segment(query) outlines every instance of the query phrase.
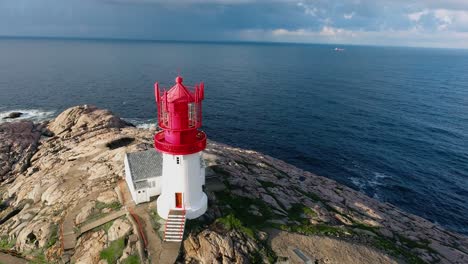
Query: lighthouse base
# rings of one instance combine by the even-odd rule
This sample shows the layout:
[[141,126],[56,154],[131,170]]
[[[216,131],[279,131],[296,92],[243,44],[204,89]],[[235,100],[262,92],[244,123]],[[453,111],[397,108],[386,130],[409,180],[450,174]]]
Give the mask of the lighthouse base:
[[186,210],[186,219],[194,219],[199,217],[205,213],[207,209],[207,204],[208,200],[206,194],[202,193],[200,201],[192,202],[190,207],[183,208],[175,208],[168,206],[172,203],[166,200],[169,199],[173,199],[172,196],[166,198],[163,194],[156,200],[157,206],[157,211],[159,216],[164,219],[168,219],[169,211],[172,210]]

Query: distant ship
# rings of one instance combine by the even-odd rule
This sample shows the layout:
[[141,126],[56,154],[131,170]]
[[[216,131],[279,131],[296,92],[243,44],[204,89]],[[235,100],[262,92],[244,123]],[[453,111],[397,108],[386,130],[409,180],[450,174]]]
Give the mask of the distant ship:
[[344,48],[339,48],[337,47],[333,50],[336,51],[341,52],[345,50]]

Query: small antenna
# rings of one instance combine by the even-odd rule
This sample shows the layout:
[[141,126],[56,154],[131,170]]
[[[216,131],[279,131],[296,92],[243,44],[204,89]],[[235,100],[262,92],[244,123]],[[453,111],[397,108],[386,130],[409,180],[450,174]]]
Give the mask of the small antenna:
[[178,77],[179,75],[180,77],[181,72],[180,68],[177,68]]

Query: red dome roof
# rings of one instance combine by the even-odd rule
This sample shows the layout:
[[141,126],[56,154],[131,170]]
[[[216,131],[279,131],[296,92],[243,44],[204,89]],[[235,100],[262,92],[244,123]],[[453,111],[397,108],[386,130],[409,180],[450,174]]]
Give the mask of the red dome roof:
[[167,93],[167,98],[168,102],[174,102],[178,101],[183,102],[192,102],[194,101],[194,97],[190,92],[182,83],[183,79],[179,75],[176,79],[176,83]]

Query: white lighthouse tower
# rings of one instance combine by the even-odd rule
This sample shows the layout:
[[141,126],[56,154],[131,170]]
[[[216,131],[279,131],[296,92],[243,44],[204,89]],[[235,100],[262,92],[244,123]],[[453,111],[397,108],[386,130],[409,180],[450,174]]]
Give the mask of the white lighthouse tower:
[[157,211],[160,217],[168,219],[169,213],[175,211],[181,211],[187,219],[197,218],[207,211],[207,197],[201,188],[205,183],[205,171],[202,160],[201,153],[206,148],[206,134],[202,131],[198,130],[202,123],[202,101],[204,97],[204,87],[203,83],[196,85],[192,91],[182,84],[183,78],[178,75],[175,85],[167,91],[160,91],[157,82],[155,86],[155,93],[158,112],[158,126],[163,129],[153,137],[156,150],[162,153],[163,157],[161,188],[161,193],[157,201]]

